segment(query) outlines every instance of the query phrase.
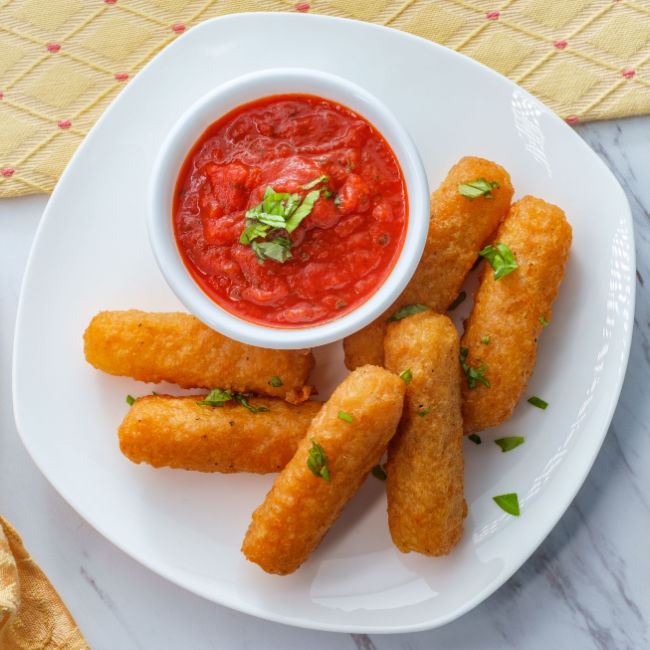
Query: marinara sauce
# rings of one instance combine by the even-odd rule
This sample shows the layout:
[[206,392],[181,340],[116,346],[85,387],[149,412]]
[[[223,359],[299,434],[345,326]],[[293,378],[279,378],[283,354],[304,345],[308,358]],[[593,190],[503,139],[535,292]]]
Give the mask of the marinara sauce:
[[[330,321],[354,309],[378,290],[392,269],[403,245],[408,215],[408,202],[404,179],[394,153],[379,132],[358,114],[332,101],[309,95],[278,95],[240,106],[210,126],[196,143],[184,163],[177,182],[173,212],[175,236],[186,267],[205,293],[230,313],[254,323],[280,327],[303,327]],[[287,193],[293,202],[314,203],[302,209],[309,212],[291,232],[276,226],[254,240],[262,246],[241,243],[242,234],[253,221],[245,213],[260,205],[270,193]],[[286,260],[264,258],[260,251],[267,243],[274,242],[271,255],[286,254]]]

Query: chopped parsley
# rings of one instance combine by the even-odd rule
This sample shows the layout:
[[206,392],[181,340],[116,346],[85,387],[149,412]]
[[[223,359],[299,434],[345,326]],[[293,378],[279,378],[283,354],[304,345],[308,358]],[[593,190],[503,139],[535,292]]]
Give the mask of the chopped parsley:
[[272,376],[270,382],[273,387],[279,387],[283,385],[283,383],[279,377],[277,376]]
[[379,480],[384,481],[388,478],[384,470],[379,463],[372,468],[371,472],[373,476]]
[[[293,243],[288,237],[278,236],[268,240],[267,237],[283,230],[290,234],[299,226],[303,219],[310,214],[316,201],[324,190],[319,189],[311,191],[304,197],[297,193],[275,192],[271,186],[267,186],[263,199],[260,203],[246,212],[246,226],[240,236],[240,243],[251,247],[258,259],[262,262],[268,259],[283,263],[292,256],[290,250]],[[310,183],[303,185],[300,189],[310,189],[317,185],[328,181],[329,177],[323,175]]]
[[513,449],[524,443],[525,439],[521,436],[510,436],[493,440],[501,448],[504,453]]
[[488,336],[485,336],[480,339],[480,343],[486,345],[490,343],[491,338],[488,334]]
[[543,410],[544,410],[548,407],[548,403],[540,398],[535,396],[531,396],[527,401],[532,405]]
[[421,304],[413,304],[404,306],[399,309],[391,316],[387,320],[387,322],[397,321],[407,317],[418,313],[424,311],[429,310],[429,307]]
[[546,319],[544,315],[542,314],[539,319],[543,327],[545,327],[549,325],[549,323]]
[[480,365],[476,368],[469,365],[466,360],[469,351],[467,347],[460,347],[460,360],[463,371],[466,377],[468,388],[473,389],[477,387],[477,381],[489,388],[491,383],[484,376],[487,370],[487,364],[480,359],[475,359]]
[[516,516],[520,516],[520,510],[517,493],[510,493],[496,496],[493,499],[497,505],[507,513]]
[[270,411],[269,409],[263,406],[256,407],[250,404],[245,396],[241,394],[233,392],[230,390],[225,390],[218,388],[216,388],[211,390],[204,400],[196,401],[197,405],[202,405],[214,407],[223,407],[224,402],[235,401],[254,413]]
[[486,181],[483,177],[476,180],[458,184],[458,189],[459,193],[470,201],[483,195],[487,199],[493,198],[491,190],[500,187],[497,181]]
[[410,383],[412,379],[412,374],[410,368],[405,369],[407,370],[402,371],[399,375],[400,378],[403,379],[406,384]]
[[518,265],[512,252],[507,246],[501,243],[496,243],[496,247],[491,245],[486,246],[479,254],[489,262],[494,271],[494,279],[498,280],[518,268]]
[[311,440],[312,446],[309,450],[309,456],[307,460],[307,465],[311,472],[316,476],[324,479],[325,481],[330,482],[330,478],[329,471],[327,467],[329,460],[322,446],[316,442],[312,436]]
[[475,434],[470,434],[467,438],[475,444],[479,445],[483,442],[482,441],[479,435]]
[[128,394],[127,393],[126,399],[126,403],[130,406],[132,406],[136,400],[132,395]]
[[465,291],[464,290],[459,293],[459,294],[455,300],[449,305],[448,310],[449,311],[451,311],[455,309],[466,299],[467,295]]
[[425,408],[427,409],[422,410],[417,413],[418,417],[423,417],[429,413],[431,409],[430,408],[430,407]]
[[351,423],[353,420],[353,416],[346,412],[341,410],[340,412],[339,410],[337,417],[342,420],[346,422]]

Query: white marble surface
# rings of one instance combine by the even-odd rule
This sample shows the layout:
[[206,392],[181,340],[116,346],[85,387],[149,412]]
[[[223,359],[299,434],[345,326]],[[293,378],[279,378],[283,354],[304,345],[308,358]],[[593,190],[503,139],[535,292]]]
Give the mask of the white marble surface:
[[[100,650],[215,648],[407,650],[448,649],[629,648],[635,650],[650,647],[650,401],[647,397],[650,373],[650,116],[578,126],[578,131],[616,174],[629,198],[635,220],[637,255],[637,297],[634,334],[625,385],[605,443],[585,484],[564,517],[525,565],[493,596],[459,620],[434,631],[390,636],[334,634],[296,629],[256,619],[210,603],[171,584],[136,563],[93,530],[50,486],[26,453],[15,428],[11,403],[11,362],[13,329],[21,280],[30,246],[48,197],[38,196],[0,200],[0,479],[0,512],[18,528],[26,545],[60,593],[93,648]],[[597,192],[599,188],[585,187],[584,192]]]

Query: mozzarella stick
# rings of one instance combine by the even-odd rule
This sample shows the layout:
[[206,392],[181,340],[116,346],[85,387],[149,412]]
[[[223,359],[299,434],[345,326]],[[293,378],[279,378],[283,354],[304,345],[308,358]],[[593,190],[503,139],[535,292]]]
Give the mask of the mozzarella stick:
[[291,405],[277,398],[251,398],[250,403],[256,408],[263,407],[269,411],[252,412],[237,402],[225,402],[222,407],[198,405],[206,396],[175,397],[163,395],[141,397],[134,402],[118,430],[120,449],[125,456],[135,463],[147,463],[155,467],[167,467],[205,472],[245,472],[264,473],[280,471],[293,456],[311,421],[320,409],[321,403],[308,401],[298,405]]
[[[377,320],[344,340],[345,364],[350,369],[366,364],[383,365],[384,358],[383,341],[387,319],[398,309],[405,305],[420,304],[430,307],[434,312],[443,313],[457,296],[465,278],[474,264],[483,244],[496,229],[507,213],[513,194],[513,189],[508,173],[496,163],[476,157],[463,157],[449,172],[446,178],[431,198],[431,217],[425,249],[416,271],[406,288],[395,303]],[[459,184],[475,181],[479,179],[498,183],[498,187],[490,189],[491,198],[480,196],[470,200],[460,193]]]
[[415,551],[430,556],[447,555],[460,538],[467,508],[463,495],[463,475],[461,397],[461,370],[458,362],[459,348],[458,333],[448,317],[430,312],[424,312],[389,325],[384,342],[386,367],[393,372],[410,374],[410,380],[406,388],[404,411],[396,434],[389,444],[386,469],[388,522],[394,544],[403,552]]
[[309,556],[335,521],[348,501],[362,484],[371,468],[379,462],[395,430],[402,411],[405,386],[403,381],[383,368],[364,366],[351,373],[337,388],[312,422],[295,455],[276,479],[263,504],[255,510],[242,546],[245,556],[269,573],[285,575],[295,571]]
[[[551,306],[557,295],[564,272],[572,237],[572,230],[561,209],[540,199],[526,196],[512,206],[510,212],[496,234],[495,241],[505,245],[513,252],[518,268],[495,281],[492,266],[485,263],[473,310],[465,325],[461,348],[470,377],[463,384],[463,410],[464,432],[468,434],[501,424],[510,417],[526,386],[535,364],[538,339],[545,323],[551,322]],[[490,386],[471,378],[471,368],[475,369]]]
[[174,383],[184,388],[223,388],[245,393],[249,391],[282,398],[294,403],[306,400],[312,389],[305,385],[309,372],[315,363],[310,350],[275,350],[256,347],[237,342],[216,332],[191,315],[182,313],[149,313],[136,310],[101,312],[93,318],[84,335],[86,360],[95,367],[113,375],[129,376],[140,381],[157,383],[163,381]]

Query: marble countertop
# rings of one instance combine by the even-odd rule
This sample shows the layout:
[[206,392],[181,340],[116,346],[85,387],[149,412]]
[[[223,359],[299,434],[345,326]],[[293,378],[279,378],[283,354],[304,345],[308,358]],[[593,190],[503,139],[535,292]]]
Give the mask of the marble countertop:
[[583,487],[562,519],[535,553],[505,585],[471,612],[438,630],[389,636],[324,633],[298,629],[256,619],[214,604],[181,589],[139,565],[97,533],[55,492],[26,453],[15,427],[11,402],[11,364],[13,332],[20,285],[31,243],[47,200],[44,195],[0,200],[0,466],[0,512],[18,529],[28,549],[64,599],[92,647],[97,650],[239,648],[338,650],[445,649],[631,648],[650,648],[650,418],[650,401],[647,396],[650,366],[650,116],[577,126],[578,131],[615,174],[628,196],[634,217],[637,255],[637,295],[634,334],[627,373],[620,400],[604,445]]

